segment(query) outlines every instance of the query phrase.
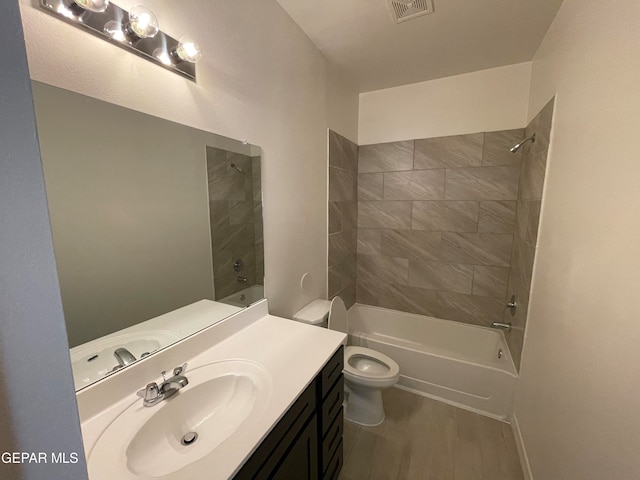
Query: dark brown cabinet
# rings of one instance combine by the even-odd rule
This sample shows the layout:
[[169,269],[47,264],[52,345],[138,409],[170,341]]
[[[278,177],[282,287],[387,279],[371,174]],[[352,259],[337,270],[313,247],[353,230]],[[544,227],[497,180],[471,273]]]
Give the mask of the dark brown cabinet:
[[342,370],[344,353],[342,345],[297,400],[245,464],[233,480],[259,480],[263,479],[286,480],[320,480],[337,478],[342,466],[342,443],[343,415],[342,404],[344,397]]

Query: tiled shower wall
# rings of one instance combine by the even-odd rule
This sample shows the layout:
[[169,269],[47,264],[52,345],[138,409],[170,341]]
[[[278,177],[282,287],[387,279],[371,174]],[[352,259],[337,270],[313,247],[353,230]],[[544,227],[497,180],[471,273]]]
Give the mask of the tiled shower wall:
[[332,131],[329,131],[329,209],[328,216],[329,220],[328,253],[328,294],[330,299],[337,295],[341,297],[348,308],[355,303],[356,295],[356,266],[357,212],[357,178],[358,146],[354,143]]
[[[485,326],[495,322],[513,323],[513,329],[506,337],[515,362],[519,366],[525,328],[553,109],[552,100],[525,130],[521,129],[362,146],[358,146],[333,132],[329,131],[329,298],[340,294],[349,308],[355,302]],[[509,149],[535,132],[537,136],[535,144],[528,143],[515,155]],[[515,294],[518,306],[515,318],[504,307],[511,294]]]
[[[263,285],[264,267],[262,213],[260,175],[260,157],[253,158],[245,155],[207,146],[207,167],[211,234],[213,261],[213,275],[216,301],[256,284]],[[234,270],[234,263],[237,259],[242,261],[242,269],[238,272]],[[239,277],[247,278],[247,282],[238,282]],[[233,163],[240,171],[231,166]]]
[[359,150],[358,175],[357,302],[485,326],[502,320],[509,273],[522,153],[513,154],[508,150],[524,137],[521,129],[362,146]]
[[517,305],[516,313],[513,317],[508,310],[504,312],[504,322],[512,323],[512,331],[505,334],[514,362],[519,369],[525,330],[534,258],[536,249],[540,211],[552,123],[554,104],[553,99],[541,111],[526,128],[526,138],[536,132],[536,141],[523,147],[523,159],[520,176],[517,203],[514,241],[511,259],[511,267],[508,286],[508,296],[515,293]]

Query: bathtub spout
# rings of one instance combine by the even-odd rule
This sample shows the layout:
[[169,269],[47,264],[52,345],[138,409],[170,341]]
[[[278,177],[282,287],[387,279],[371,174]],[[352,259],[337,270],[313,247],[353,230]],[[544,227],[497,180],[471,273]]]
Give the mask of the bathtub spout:
[[511,323],[507,323],[493,322],[491,326],[493,328],[498,329],[502,329],[508,332],[511,331],[512,328],[512,324]]

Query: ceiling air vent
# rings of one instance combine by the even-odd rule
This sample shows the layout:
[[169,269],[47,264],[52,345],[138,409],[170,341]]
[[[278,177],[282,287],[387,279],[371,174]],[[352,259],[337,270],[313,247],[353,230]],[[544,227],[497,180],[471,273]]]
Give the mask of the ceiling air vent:
[[398,23],[434,12],[432,0],[387,0],[390,12],[394,21]]

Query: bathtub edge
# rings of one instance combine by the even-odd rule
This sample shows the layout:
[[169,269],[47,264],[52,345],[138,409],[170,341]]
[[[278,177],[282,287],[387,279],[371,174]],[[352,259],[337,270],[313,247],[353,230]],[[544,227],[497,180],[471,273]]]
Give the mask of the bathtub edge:
[[511,417],[511,426],[514,436],[521,467],[523,474],[525,480],[533,480],[533,477],[530,465],[526,451],[526,448],[522,434],[517,418],[517,416],[514,411]]

